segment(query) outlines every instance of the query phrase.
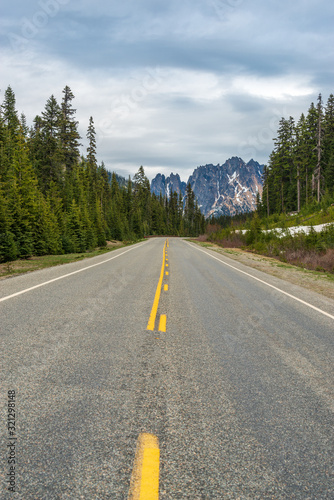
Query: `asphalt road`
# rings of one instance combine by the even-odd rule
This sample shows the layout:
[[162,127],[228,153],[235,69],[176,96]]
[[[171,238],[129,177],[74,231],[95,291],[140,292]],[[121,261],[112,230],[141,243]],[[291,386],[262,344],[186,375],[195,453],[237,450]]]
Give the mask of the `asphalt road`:
[[[0,499],[127,499],[138,437],[143,431],[158,437],[160,452],[160,499],[334,499],[333,474],[333,369],[334,301],[242,265],[184,240],[170,238],[154,331],[146,330],[162,267],[164,238],[157,238],[92,259],[1,281],[0,288],[1,472]],[[11,442],[7,427],[8,391],[15,391],[15,431]],[[7,491],[8,458],[12,449],[15,454],[15,494]],[[161,314],[167,317],[166,332],[157,331]]]

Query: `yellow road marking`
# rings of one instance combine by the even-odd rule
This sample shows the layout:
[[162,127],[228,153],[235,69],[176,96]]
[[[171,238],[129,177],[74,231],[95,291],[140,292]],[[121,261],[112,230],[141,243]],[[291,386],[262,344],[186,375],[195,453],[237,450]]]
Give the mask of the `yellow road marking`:
[[159,327],[159,331],[162,332],[166,332],[166,322],[167,318],[165,314],[161,314],[160,316]]
[[154,330],[156,315],[157,313],[160,296],[161,290],[164,271],[165,265],[165,255],[166,241],[163,248],[163,258],[160,276],[156,291],[154,300],[149,319],[147,326],[147,330]]
[[164,291],[168,291],[168,284],[165,284],[164,287]]
[[159,466],[160,454],[158,438],[152,434],[142,433],[138,439],[136,453],[129,491],[128,500],[159,500]]
[[166,265],[167,268],[169,266],[167,262]]
[[169,272],[167,270],[166,273],[167,277],[169,274]]

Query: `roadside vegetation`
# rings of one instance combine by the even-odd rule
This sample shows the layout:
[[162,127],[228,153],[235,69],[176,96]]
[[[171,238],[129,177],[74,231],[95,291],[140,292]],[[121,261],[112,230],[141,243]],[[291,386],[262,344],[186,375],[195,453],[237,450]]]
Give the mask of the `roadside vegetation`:
[[[212,218],[206,229],[206,234],[199,237],[199,241],[208,241],[222,246],[226,248],[239,248],[278,259],[283,262],[288,263],[312,270],[334,273],[334,198],[324,197],[320,203],[315,202],[311,205],[303,207],[299,213],[290,214],[284,213],[274,213],[268,217],[259,215],[259,211],[249,214],[244,214],[234,217],[221,217],[216,219]],[[300,231],[293,235],[289,231],[290,227],[309,226],[310,230],[308,234]],[[312,226],[326,224],[322,231],[316,232]]]
[[[306,115],[302,114],[297,124],[292,117],[281,119],[268,165],[264,169],[262,198],[258,196],[257,209],[254,213],[242,214],[232,217],[223,216],[210,219],[206,229],[206,235],[199,237],[203,241],[211,241],[227,248],[239,248],[276,258],[282,261],[309,269],[334,273],[334,96],[330,95],[325,107],[319,94],[317,105],[311,104]],[[290,234],[288,227],[312,226],[308,235],[301,231],[294,235]],[[316,232],[312,227],[322,224],[327,224],[321,232]]]

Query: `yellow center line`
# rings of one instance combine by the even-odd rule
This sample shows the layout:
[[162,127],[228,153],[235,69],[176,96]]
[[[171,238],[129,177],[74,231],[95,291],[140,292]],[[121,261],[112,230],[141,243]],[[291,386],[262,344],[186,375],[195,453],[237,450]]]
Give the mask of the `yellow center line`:
[[151,434],[143,433],[138,437],[137,447],[133,470],[130,485],[128,500],[159,500],[159,466],[160,454],[158,438]]
[[165,284],[164,287],[164,291],[168,291],[168,284]]
[[159,331],[162,332],[166,332],[166,324],[167,318],[165,314],[161,314],[160,316],[159,327]]
[[147,330],[154,330],[155,322],[159,303],[162,284],[164,274],[165,264],[165,255],[166,241],[163,248],[163,258],[160,276],[156,291],[154,300],[149,319],[147,326]]

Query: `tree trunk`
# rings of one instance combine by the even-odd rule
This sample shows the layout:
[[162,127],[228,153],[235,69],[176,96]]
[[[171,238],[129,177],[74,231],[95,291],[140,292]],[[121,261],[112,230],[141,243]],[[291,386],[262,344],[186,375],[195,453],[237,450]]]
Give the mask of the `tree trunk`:
[[300,169],[298,164],[297,169],[297,210],[299,213],[300,209]]
[[308,203],[308,170],[306,166],[306,198],[305,202],[306,200],[306,206]]
[[321,94],[319,94],[318,101],[318,131],[317,150],[318,156],[317,160],[317,164],[315,172],[315,174],[317,182],[317,199],[318,203],[320,202],[321,188],[321,149],[322,127],[322,101]]
[[281,209],[282,207],[282,212],[284,212],[284,184],[282,180],[281,185],[281,199],[282,205]]

